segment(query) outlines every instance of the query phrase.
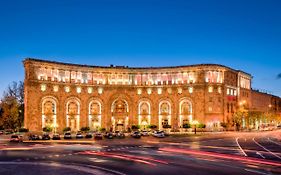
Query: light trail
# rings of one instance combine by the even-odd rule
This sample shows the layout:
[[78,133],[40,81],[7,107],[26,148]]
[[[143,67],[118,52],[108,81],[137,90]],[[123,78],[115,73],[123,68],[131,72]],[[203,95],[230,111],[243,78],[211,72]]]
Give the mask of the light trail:
[[154,162],[163,164],[167,164],[165,165],[170,164],[166,161],[160,160],[147,157],[140,156],[136,156],[125,154],[108,153],[107,152],[105,153],[106,152],[100,153],[102,152],[89,151],[85,151],[87,152],[82,152],[82,154],[86,153],[87,154],[104,155],[117,156],[120,158],[122,157],[123,159],[123,157],[136,160],[141,160]]
[[89,174],[98,175],[104,175],[106,171],[106,173],[111,175],[115,174],[122,175],[127,175],[123,173],[113,170],[106,168],[91,165],[89,166],[90,165],[69,164],[52,163],[34,162],[0,162],[0,165],[28,165],[50,167],[56,167],[61,168],[70,169]]
[[239,137],[237,137],[236,140],[236,142],[239,148],[243,154],[243,155],[247,157],[248,156],[242,148],[240,144],[239,143]]
[[191,155],[204,156],[208,156],[223,159],[239,161],[242,161],[250,163],[255,163],[267,165],[281,167],[281,163],[267,160],[261,160],[256,158],[244,157],[234,155],[230,155],[218,153],[208,152],[202,151],[198,151],[182,149],[166,148],[161,148],[158,150],[162,151],[174,153],[184,154]]
[[141,163],[153,166],[157,166],[155,165],[157,164],[149,162],[145,160],[139,159],[136,158],[138,157],[132,157],[126,156],[115,154],[108,153],[102,152],[86,151],[79,154],[89,155],[93,155],[107,157],[120,159],[130,161]]
[[268,139],[269,141],[277,145],[281,146],[281,144],[272,140],[269,138]]
[[259,146],[274,156],[280,159],[281,161],[281,157],[267,149],[267,148],[258,143],[255,139],[256,138],[251,139]]

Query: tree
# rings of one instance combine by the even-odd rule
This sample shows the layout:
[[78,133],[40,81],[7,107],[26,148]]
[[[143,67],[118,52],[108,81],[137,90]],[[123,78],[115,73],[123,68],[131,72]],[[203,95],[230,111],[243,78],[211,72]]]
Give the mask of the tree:
[[3,112],[1,116],[0,124],[3,128],[8,129],[16,129],[18,126],[18,117],[19,119],[18,107],[19,107],[16,99],[13,97],[6,96],[2,101],[1,106]]
[[244,118],[244,120],[246,119],[248,115],[247,112],[242,111],[238,111],[234,113],[232,118],[233,124],[235,128],[235,129],[239,131],[243,121]]
[[3,96],[1,100],[0,121],[0,126],[1,126],[7,129],[13,129],[20,128],[23,126],[24,114],[24,86],[23,82],[19,81],[21,82],[12,82],[7,88],[4,92]]

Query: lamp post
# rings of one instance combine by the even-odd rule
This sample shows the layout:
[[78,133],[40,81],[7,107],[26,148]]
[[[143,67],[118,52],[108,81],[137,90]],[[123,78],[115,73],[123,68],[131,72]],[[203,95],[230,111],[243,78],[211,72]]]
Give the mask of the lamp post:
[[199,122],[196,120],[192,120],[191,124],[194,125],[194,134],[196,135],[197,124],[198,126]]

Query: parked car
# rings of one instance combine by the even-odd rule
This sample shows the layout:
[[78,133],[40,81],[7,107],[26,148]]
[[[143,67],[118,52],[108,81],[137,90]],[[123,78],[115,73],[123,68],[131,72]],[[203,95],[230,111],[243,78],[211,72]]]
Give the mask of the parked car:
[[93,134],[91,133],[86,133],[85,138],[92,138],[93,136]]
[[164,138],[165,137],[165,133],[162,131],[154,131],[153,136],[159,138]]
[[66,132],[64,135],[64,139],[72,139],[72,136],[70,132]]
[[6,135],[13,134],[15,132],[11,129],[6,129],[4,132]]
[[48,133],[44,133],[46,134],[43,134],[42,139],[43,140],[50,140],[51,138]]
[[77,139],[81,139],[84,138],[84,137],[80,131],[78,133],[77,131],[76,137]]
[[52,139],[55,140],[60,140],[61,138],[59,134],[53,134],[53,135]]
[[117,131],[115,133],[115,137],[120,138],[125,138],[125,134],[123,132]]
[[29,134],[29,140],[34,140],[32,141],[36,140],[40,140],[40,136],[35,134],[31,134],[30,136]]
[[144,136],[149,136],[149,132],[145,130],[141,132],[141,135]]
[[4,133],[5,132],[1,130],[0,133],[0,135],[3,135]]
[[95,133],[94,138],[94,139],[98,140],[102,140],[103,139],[103,135],[100,133]]
[[23,137],[19,135],[12,135],[10,139],[10,142],[15,142],[20,143],[18,142],[23,142]]
[[135,131],[133,132],[132,132],[131,136],[134,138],[141,138],[141,133],[139,131]]
[[281,129],[281,125],[279,125],[278,124],[277,129]]
[[114,138],[114,134],[112,132],[109,132],[105,133],[104,137],[108,139],[113,139]]

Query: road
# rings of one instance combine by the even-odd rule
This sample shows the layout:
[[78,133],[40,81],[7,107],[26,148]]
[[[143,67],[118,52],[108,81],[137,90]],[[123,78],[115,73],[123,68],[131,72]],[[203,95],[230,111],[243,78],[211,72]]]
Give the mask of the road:
[[19,175],[31,174],[42,175],[46,175],[67,174],[71,175],[82,174],[93,174],[100,175],[104,174],[135,175],[141,175],[145,174],[149,175],[186,174],[194,175],[217,174],[281,174],[281,140],[275,139],[281,136],[281,131],[270,131],[272,132],[249,133],[222,133],[206,134],[198,136],[172,136],[161,139],[154,138],[150,136],[137,139],[132,138],[94,141],[82,143],[66,143],[42,142],[14,144],[8,142],[4,136],[0,136],[0,174]]

